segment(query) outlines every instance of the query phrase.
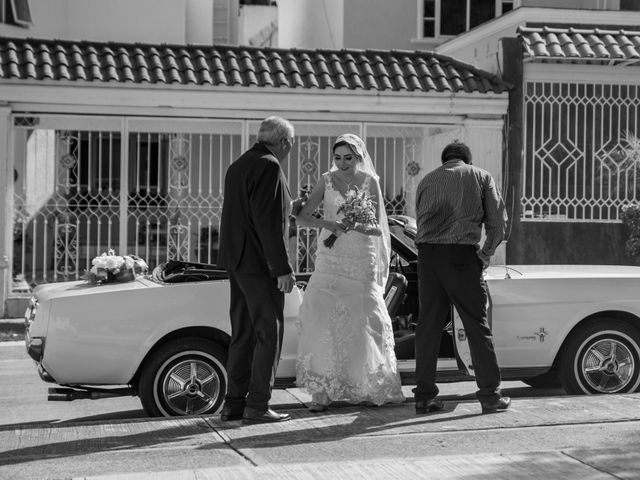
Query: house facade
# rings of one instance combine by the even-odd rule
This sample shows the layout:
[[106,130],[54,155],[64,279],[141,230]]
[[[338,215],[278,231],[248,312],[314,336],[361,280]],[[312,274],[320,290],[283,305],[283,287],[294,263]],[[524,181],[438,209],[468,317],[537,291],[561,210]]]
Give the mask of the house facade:
[[[84,40],[75,30],[59,41],[50,33],[39,38],[15,33],[17,26],[2,26],[0,42],[0,194],[4,200],[0,218],[4,314],[14,314],[11,301],[39,283],[81,278],[93,258],[110,249],[143,257],[151,267],[170,259],[215,263],[224,174],[229,164],[255,140],[260,120],[273,113],[290,119],[296,127],[296,145],[284,167],[294,193],[312,184],[330,167],[332,140],[341,133],[352,132],[364,137],[381,177],[388,212],[413,214],[414,190],[423,173],[439,165],[439,153],[445,144],[455,139],[467,142],[479,159],[477,163],[492,172],[501,184],[504,118],[508,107],[508,86],[496,76],[433,52],[347,49],[298,49],[216,45],[203,32],[200,40],[189,39],[196,28],[167,33],[170,43],[151,37],[104,40],[99,28]],[[314,232],[300,229],[290,239],[297,271],[313,270]],[[195,5],[215,6],[215,2],[172,2],[185,8],[179,19],[204,17],[186,13]],[[50,8],[48,2],[30,1],[33,18]],[[76,10],[90,3],[67,1]],[[212,30],[202,24],[201,32]]]
[[640,32],[640,14],[636,11],[580,11],[565,9],[521,8],[439,46],[438,51],[496,73],[511,84],[505,155],[505,186],[512,219],[507,249],[507,262],[512,263],[572,263],[629,264],[631,260],[624,251],[629,232],[621,220],[622,208],[640,201],[640,165],[637,140],[640,118]]
[[[640,24],[638,0],[479,1],[409,0],[291,0],[267,1],[219,0],[17,0],[0,2],[0,194],[4,200],[0,215],[0,304],[6,313],[8,301],[25,294],[37,283],[80,278],[94,256],[111,249],[144,257],[152,267],[171,258],[214,263],[225,167],[254,141],[260,120],[274,113],[291,119],[296,127],[296,145],[285,167],[294,193],[311,186],[330,165],[330,145],[334,137],[349,130],[365,138],[382,179],[388,212],[412,214],[414,189],[422,175],[438,165],[441,148],[454,138],[471,144],[476,164],[490,171],[502,189],[511,217],[508,243],[497,253],[497,263],[626,263],[622,246],[626,234],[618,215],[624,203],[635,199],[635,167],[621,161],[637,126],[635,36],[624,33]],[[313,270],[314,232],[299,229],[290,241],[298,272]],[[608,34],[594,30],[607,25]]]

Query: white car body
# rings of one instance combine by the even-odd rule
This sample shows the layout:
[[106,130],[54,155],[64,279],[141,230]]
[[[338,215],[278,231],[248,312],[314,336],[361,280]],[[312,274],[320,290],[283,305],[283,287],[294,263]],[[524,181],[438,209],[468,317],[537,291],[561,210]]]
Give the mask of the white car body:
[[[225,359],[230,336],[229,312],[229,285],[226,279],[167,283],[155,276],[139,277],[132,282],[91,285],[81,281],[48,284],[37,287],[26,315],[27,330],[26,345],[43,378],[68,389],[53,389],[53,399],[95,398],[126,392],[140,395],[144,408],[152,415],[176,415],[214,412],[220,408],[226,387]],[[629,392],[636,391],[640,384],[640,267],[551,265],[547,266],[491,266],[484,274],[490,293],[490,319],[496,352],[503,379],[520,379],[532,385],[560,384],[571,394]],[[442,335],[451,345],[451,351],[440,351],[439,375],[473,376],[473,367],[464,329],[456,312],[452,309],[452,321]],[[296,323],[303,292],[297,288],[286,296],[284,341],[277,376],[277,385],[291,385],[295,378],[295,362],[298,336]],[[398,365],[405,383],[411,383],[415,365],[413,358],[416,311],[393,318],[405,321],[396,338]],[[409,280],[408,295],[415,295],[417,278],[415,247],[404,248],[410,243],[410,234],[396,250],[403,261],[394,260],[391,267]],[[173,399],[180,399],[180,405],[171,405]],[[125,386],[120,390],[107,390],[116,386]]]
[[[29,337],[46,338],[46,345],[40,366],[60,384],[79,385],[121,385],[129,382],[150,350],[164,337],[187,328],[215,328],[227,335],[231,334],[228,320],[229,302],[229,288],[227,280],[188,283],[162,284],[148,278],[138,277],[134,282],[90,285],[82,281],[46,284],[38,287],[34,293],[38,299],[38,313],[42,312],[48,321],[34,321],[29,331]],[[295,376],[295,360],[297,344],[296,322],[302,295],[297,286],[285,299],[285,328],[282,354],[277,375],[285,377]]]

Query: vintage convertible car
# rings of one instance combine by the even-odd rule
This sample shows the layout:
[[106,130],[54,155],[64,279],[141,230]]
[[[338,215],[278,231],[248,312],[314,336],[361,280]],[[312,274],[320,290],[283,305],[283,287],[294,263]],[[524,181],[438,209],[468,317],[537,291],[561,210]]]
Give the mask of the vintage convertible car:
[[[137,394],[150,416],[172,416],[214,413],[220,409],[226,387],[225,361],[229,340],[227,273],[209,265],[173,261],[155,269],[152,275],[138,277],[132,282],[91,285],[81,281],[48,284],[37,287],[25,315],[27,329],[26,347],[44,381],[59,384],[49,390],[49,400],[67,400]],[[490,291],[490,318],[503,379],[520,379],[533,386],[561,385],[568,394],[617,393],[637,391],[640,381],[640,267],[616,266],[516,265],[491,267],[485,272]],[[393,251],[392,270],[385,294],[394,325],[398,363],[404,383],[412,384],[414,368],[414,331],[417,309],[417,274],[414,220],[396,215],[390,218]],[[454,308],[442,339],[438,369],[440,381],[473,377],[473,368],[464,329]],[[284,387],[294,385],[297,332],[295,324],[307,275],[299,276],[299,287],[286,297],[284,342],[276,386]]]

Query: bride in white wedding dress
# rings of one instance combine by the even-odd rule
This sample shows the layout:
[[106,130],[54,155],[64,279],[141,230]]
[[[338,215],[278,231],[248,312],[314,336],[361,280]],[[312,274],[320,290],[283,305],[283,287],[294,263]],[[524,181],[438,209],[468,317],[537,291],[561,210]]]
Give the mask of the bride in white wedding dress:
[[[331,401],[342,400],[379,405],[404,401],[394,351],[394,340],[391,322],[383,297],[388,271],[390,244],[387,220],[377,175],[363,141],[353,133],[338,136],[333,146],[334,166],[320,178],[296,219],[299,225],[322,229],[318,237],[315,269],[305,291],[299,317],[299,340],[296,370],[297,384],[312,394],[311,411],[323,411]],[[378,225],[349,224],[338,211],[349,191],[356,189],[367,191],[375,202]],[[326,247],[323,241],[333,233],[338,237],[332,247]],[[323,219],[311,215],[322,202]]]

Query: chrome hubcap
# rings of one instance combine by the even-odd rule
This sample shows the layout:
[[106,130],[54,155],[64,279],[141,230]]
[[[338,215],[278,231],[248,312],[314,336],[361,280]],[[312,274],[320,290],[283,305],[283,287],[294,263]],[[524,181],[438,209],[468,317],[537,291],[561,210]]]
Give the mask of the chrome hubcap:
[[635,362],[632,353],[627,346],[623,343],[614,339],[603,339],[591,345],[584,355],[582,362],[582,370],[585,379],[588,385],[595,390],[602,393],[611,393],[616,392],[622,389],[631,381],[636,368]]
[[201,360],[193,359],[187,359],[173,366],[166,376],[162,388],[164,397],[169,407],[175,412],[182,415],[196,415],[206,412],[216,403],[220,394],[220,379],[218,374],[211,365]]

